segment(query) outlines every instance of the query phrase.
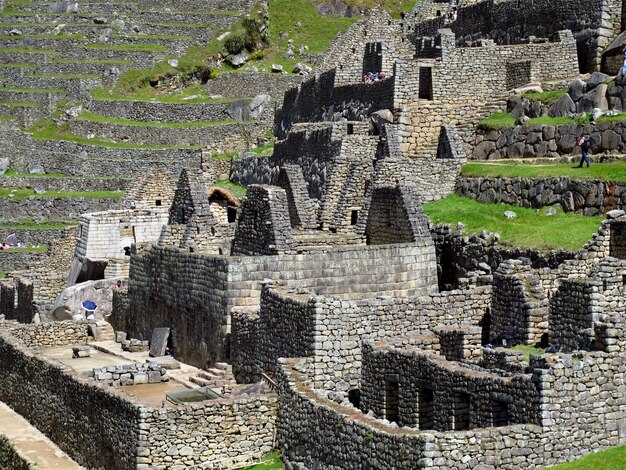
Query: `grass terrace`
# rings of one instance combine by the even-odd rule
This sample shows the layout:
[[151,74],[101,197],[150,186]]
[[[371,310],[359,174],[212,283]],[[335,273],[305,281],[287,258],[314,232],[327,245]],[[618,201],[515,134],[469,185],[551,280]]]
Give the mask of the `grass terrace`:
[[215,186],[230,190],[234,196],[240,199],[245,196],[247,192],[247,188],[243,186],[239,185],[228,180],[220,180],[215,183]]
[[273,452],[265,456],[259,464],[249,467],[242,468],[242,470],[281,470],[285,468],[281,460],[279,452]]
[[544,349],[537,347],[525,345],[518,345],[511,348],[512,350],[522,352],[524,356],[524,361],[529,362],[531,354],[535,354],[540,355],[545,353]]
[[[482,204],[472,199],[451,195],[444,199],[423,205],[423,209],[434,224],[449,224],[455,226],[459,221],[465,225],[464,233],[479,233],[483,230],[500,234],[500,243],[507,246],[543,250],[580,250],[598,229],[604,216],[590,217],[572,213],[564,213],[560,210],[553,216],[544,215],[545,209],[537,210],[502,204]],[[518,215],[514,218],[508,220],[504,215],[504,211],[513,211]]]
[[[199,122],[183,123],[175,123],[152,121],[139,121],[122,118],[118,118],[95,114],[84,110],[77,118],[79,120],[89,121],[109,124],[142,127],[180,128],[203,127],[209,127],[222,125],[235,124],[237,121],[231,120]],[[250,121],[250,123],[259,122],[257,121]]]
[[16,120],[16,117],[11,115],[0,115],[0,122],[6,122]]
[[36,65],[24,63],[0,63],[0,68],[17,68],[32,69],[36,69],[37,67]]
[[626,161],[619,161],[607,163],[594,163],[588,168],[578,168],[577,164],[567,163],[535,164],[528,164],[522,163],[516,164],[509,161],[495,161],[487,163],[470,163],[463,166],[461,174],[465,176],[484,177],[532,178],[549,178],[568,177],[575,179],[614,181],[621,181],[626,180]]
[[0,40],[16,40],[24,38],[34,40],[70,40],[85,41],[86,37],[80,33],[68,33],[62,32],[58,35],[52,34],[30,34],[14,36],[15,35],[0,35]]
[[3,47],[0,52],[5,53],[20,53],[39,54],[43,54],[54,55],[58,54],[58,51],[50,49],[40,49],[25,47]]
[[132,61],[128,60],[108,59],[69,59],[60,58],[56,59],[53,59],[48,62],[52,63],[73,64],[75,63],[80,64],[91,64],[114,65],[131,65]]
[[78,219],[66,218],[61,218],[59,219],[17,219],[10,223],[0,223],[0,229],[27,230],[46,230],[63,229],[69,227],[76,226],[78,222]]
[[47,246],[43,245],[36,245],[38,246],[17,247],[13,248],[9,248],[2,250],[2,251],[10,253],[33,253],[44,252],[48,251],[48,250]]
[[118,45],[102,44],[90,44],[82,46],[86,49],[95,50],[109,50],[114,51],[137,52],[167,52],[168,48],[164,46],[157,44],[122,44]]
[[623,470],[626,466],[626,446],[622,446],[591,454],[575,461],[547,468],[547,470]]
[[40,93],[44,94],[51,93],[63,93],[66,91],[61,89],[55,88],[30,88],[8,87],[1,87],[0,91],[5,91],[19,93]]
[[13,200],[21,200],[32,197],[39,198],[75,198],[98,199],[118,199],[123,196],[124,192],[122,191],[104,191],[82,192],[58,191],[45,191],[44,193],[38,194],[33,190],[29,189],[0,188],[0,198],[9,198]]
[[60,79],[96,79],[100,78],[100,74],[74,74],[52,73],[35,73],[31,74],[25,75],[26,78],[37,78]]
[[149,145],[130,144],[123,142],[118,142],[107,139],[97,137],[89,138],[72,134],[66,125],[58,126],[54,121],[46,119],[42,119],[35,124],[26,132],[32,135],[33,139],[38,140],[64,141],[82,145],[88,145],[98,147],[136,149],[197,149],[202,147],[202,145],[157,146]]
[[542,103],[546,105],[546,106],[550,106],[560,99],[564,95],[569,91],[566,89],[560,89],[556,90],[539,92],[528,92],[523,94],[523,97],[531,101],[537,101]]
[[36,102],[24,101],[0,101],[0,106],[3,106],[11,108],[26,107],[30,107],[34,108],[39,106],[40,105]]

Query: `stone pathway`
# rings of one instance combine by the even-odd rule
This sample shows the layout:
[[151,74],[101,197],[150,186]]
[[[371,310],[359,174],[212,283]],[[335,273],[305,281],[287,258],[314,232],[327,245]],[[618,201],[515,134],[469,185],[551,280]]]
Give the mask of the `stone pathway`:
[[39,468],[49,470],[57,469],[68,470],[81,469],[85,468],[77,464],[49,439],[22,417],[4,403],[0,401],[0,434],[6,436],[22,457],[26,458],[39,466]]

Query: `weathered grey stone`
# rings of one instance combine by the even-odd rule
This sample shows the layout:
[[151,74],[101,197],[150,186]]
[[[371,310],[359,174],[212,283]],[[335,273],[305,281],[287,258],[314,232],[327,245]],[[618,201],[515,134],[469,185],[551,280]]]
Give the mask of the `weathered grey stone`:
[[576,105],[572,99],[569,94],[566,93],[555,102],[550,108],[548,114],[552,117],[565,117],[570,115],[576,112]]
[[170,328],[166,327],[158,328],[153,330],[152,337],[150,343],[150,348],[149,355],[152,357],[159,357],[164,355],[166,351],[167,347],[168,340],[170,335]]

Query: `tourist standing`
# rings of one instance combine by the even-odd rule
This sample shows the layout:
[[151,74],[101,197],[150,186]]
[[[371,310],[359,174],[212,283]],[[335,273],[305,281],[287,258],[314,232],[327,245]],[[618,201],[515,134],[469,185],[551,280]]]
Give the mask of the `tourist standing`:
[[577,144],[581,147],[582,155],[578,168],[582,168],[583,164],[583,162],[586,163],[586,167],[590,167],[590,162],[588,154],[589,151],[591,146],[588,138],[584,136],[582,136]]

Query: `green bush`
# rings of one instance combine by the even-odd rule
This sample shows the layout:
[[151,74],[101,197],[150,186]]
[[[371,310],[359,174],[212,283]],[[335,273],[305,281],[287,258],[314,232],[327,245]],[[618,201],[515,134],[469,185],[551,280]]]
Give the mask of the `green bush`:
[[244,48],[246,48],[246,39],[239,35],[232,35],[226,39],[225,44],[224,42],[224,47],[228,53],[233,54],[238,54],[243,51]]

